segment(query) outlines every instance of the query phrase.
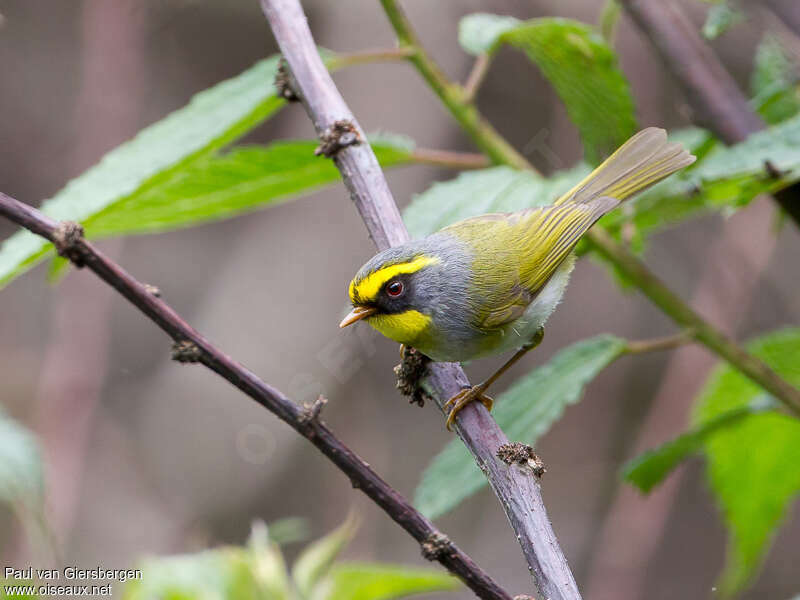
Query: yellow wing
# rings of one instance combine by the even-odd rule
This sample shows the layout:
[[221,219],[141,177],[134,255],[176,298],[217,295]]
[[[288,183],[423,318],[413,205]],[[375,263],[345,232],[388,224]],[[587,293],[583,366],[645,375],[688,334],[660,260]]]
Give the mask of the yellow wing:
[[509,214],[489,214],[465,220],[444,229],[468,242],[474,251],[473,268],[473,289],[469,299],[476,315],[474,324],[481,329],[491,329],[503,326],[521,316],[541,288],[568,255],[586,231],[603,215],[619,204],[615,198],[601,197],[587,203],[540,207]]
[[472,291],[469,300],[477,316],[474,325],[486,329],[501,327],[519,317],[587,230],[601,217],[621,202],[694,162],[695,158],[679,144],[668,142],[664,129],[648,128],[636,134],[576,186],[552,205],[509,214],[489,214],[462,221],[444,229],[468,242],[474,250]]

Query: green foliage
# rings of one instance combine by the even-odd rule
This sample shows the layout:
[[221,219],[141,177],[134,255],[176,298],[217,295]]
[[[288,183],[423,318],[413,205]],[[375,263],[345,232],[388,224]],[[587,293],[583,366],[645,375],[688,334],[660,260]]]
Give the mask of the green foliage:
[[434,183],[428,190],[414,197],[404,212],[404,220],[411,234],[416,237],[423,237],[445,226],[465,218],[489,212],[510,212],[536,206],[551,204],[557,197],[566,192],[590,171],[586,165],[580,165],[546,178],[530,171],[518,171],[510,167],[502,166],[465,172],[448,181]]
[[457,580],[447,575],[427,569],[423,569],[366,563],[344,563],[333,566],[330,575],[330,583],[324,600],[386,600],[423,593],[454,590],[458,588]]
[[[626,351],[626,341],[607,335],[603,335],[578,342],[562,350],[549,361],[518,380],[505,392],[498,397],[493,415],[509,439],[533,445],[562,415],[566,407],[579,401],[585,387],[603,369]],[[415,506],[429,518],[438,517],[455,507],[463,500],[487,485],[487,480],[459,439],[453,439],[426,469],[415,495]]]
[[248,547],[226,547],[187,555],[146,559],[141,564],[142,578],[129,581],[124,591],[124,600],[149,600],[153,598],[168,600],[388,600],[417,594],[458,589],[460,583],[451,576],[438,571],[393,565],[365,563],[334,563],[337,557],[353,536],[356,526],[351,518],[341,527],[309,546],[298,558],[290,578],[282,553],[263,523],[255,525]]
[[[729,596],[745,587],[760,566],[773,533],[784,517],[790,505],[800,492],[800,420],[778,412],[768,412],[747,417],[715,431],[706,438],[705,445],[708,478],[713,492],[721,508],[730,536],[728,555],[720,587]],[[698,399],[694,417],[695,426],[706,425],[722,415],[747,406],[763,393],[760,387],[727,365],[721,365],[713,372]],[[800,386],[800,329],[786,329],[761,337],[749,345],[749,350],[764,361],[791,384]]]
[[[286,102],[276,96],[273,84],[278,58],[272,57],[261,61],[239,75],[195,95],[187,105],[141,131],[136,137],[106,154],[100,162],[69,183],[53,197],[42,205],[42,210],[53,218],[83,221],[118,202],[129,200],[168,181],[238,138],[277,111]],[[13,236],[0,247],[0,285],[39,261],[51,247],[43,238],[23,230]]]
[[712,5],[708,12],[707,18],[702,30],[703,35],[707,39],[712,40],[722,35],[730,29],[745,20],[745,16],[743,12],[725,0],[723,0]]
[[35,514],[41,512],[44,498],[44,479],[41,453],[38,442],[32,432],[8,417],[0,409],[0,503],[5,503],[17,509],[26,508],[28,512]]
[[357,521],[351,516],[338,528],[326,536],[308,546],[298,557],[292,570],[292,577],[302,597],[310,597],[322,577],[329,572],[331,566],[336,558],[351,540],[357,529]]
[[584,144],[586,160],[592,164],[597,164],[631,136],[637,129],[634,106],[627,81],[618,66],[615,52],[592,27],[576,21],[557,18],[544,18],[521,22],[514,18],[482,13],[465,16],[460,22],[459,39],[465,50],[474,54],[494,52],[503,42],[523,51],[541,70],[563,101],[572,120],[580,131]]
[[798,80],[798,66],[789,59],[779,39],[773,35],[767,34],[760,43],[757,49],[755,59],[755,66],[751,82],[751,87],[755,103],[761,116],[770,124],[779,123],[798,114],[800,110],[800,84]]
[[725,411],[668,442],[652,450],[646,451],[626,464],[622,471],[623,478],[646,494],[663,481],[670,472],[691,455],[701,450],[710,436],[719,430],[739,422],[745,417],[775,408],[775,402],[770,397],[757,399],[748,405]]
[[[706,133],[696,129],[685,130],[672,135],[671,139],[679,140],[698,153],[699,160],[693,166],[651,188],[631,203],[632,215],[620,210],[614,211],[603,218],[601,224],[616,234],[625,222],[631,222],[641,240],[669,225],[710,212],[735,209],[746,204],[760,193],[778,191],[800,179],[800,114],[771,128],[753,135],[744,142],[731,147],[710,143]],[[550,204],[561,194],[570,189],[588,173],[590,167],[582,164],[547,178],[534,173],[517,171],[507,167],[496,167],[462,173],[453,180],[437,183],[414,199],[404,213],[406,223],[413,236],[426,235],[460,219],[488,212],[503,212]],[[782,172],[780,177],[772,179],[763,166],[767,160]]]
[[[219,220],[308,194],[324,186],[341,180],[339,171],[331,161],[315,156],[313,152],[318,143],[311,141],[288,141],[274,143],[267,146],[250,146],[238,148],[220,156],[212,156],[196,162],[163,184],[134,195],[90,217],[83,222],[89,236],[98,236],[158,232]],[[389,140],[383,142],[379,139],[372,146],[384,168],[410,161],[408,147]]]
[[465,51],[475,56],[494,53],[500,45],[503,34],[520,26],[522,21],[514,17],[483,13],[476,13],[463,17],[459,23],[459,43]]

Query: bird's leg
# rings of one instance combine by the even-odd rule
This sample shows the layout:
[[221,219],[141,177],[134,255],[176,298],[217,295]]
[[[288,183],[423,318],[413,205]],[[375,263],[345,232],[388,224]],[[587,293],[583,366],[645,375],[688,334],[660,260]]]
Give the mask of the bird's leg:
[[480,401],[490,412],[493,406],[493,399],[484,392],[523,356],[542,342],[545,328],[541,327],[530,342],[522,347],[505,363],[493,374],[483,382],[470,388],[466,388],[448,400],[443,406],[443,410],[449,409],[445,427],[450,430],[457,414],[468,404],[475,401]]

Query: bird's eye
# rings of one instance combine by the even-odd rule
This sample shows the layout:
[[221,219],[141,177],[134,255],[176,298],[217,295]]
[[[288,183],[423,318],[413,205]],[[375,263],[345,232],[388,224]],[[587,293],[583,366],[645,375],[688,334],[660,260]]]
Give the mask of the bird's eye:
[[395,281],[388,284],[386,288],[387,294],[392,297],[397,297],[401,295],[404,290],[404,286],[402,282],[398,281]]

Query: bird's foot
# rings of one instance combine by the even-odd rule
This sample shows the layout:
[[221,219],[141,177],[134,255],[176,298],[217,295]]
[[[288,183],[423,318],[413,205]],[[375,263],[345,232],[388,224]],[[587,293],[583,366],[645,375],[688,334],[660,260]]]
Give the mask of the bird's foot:
[[443,410],[449,410],[446,422],[447,429],[450,430],[457,414],[467,405],[475,401],[480,401],[490,412],[494,403],[493,399],[484,393],[484,386],[477,385],[470,388],[465,388],[446,402],[443,406]]

